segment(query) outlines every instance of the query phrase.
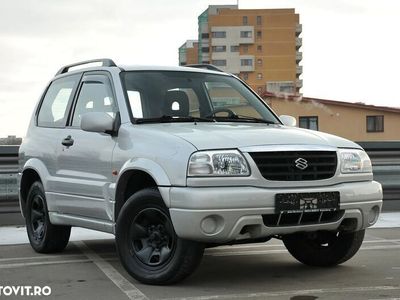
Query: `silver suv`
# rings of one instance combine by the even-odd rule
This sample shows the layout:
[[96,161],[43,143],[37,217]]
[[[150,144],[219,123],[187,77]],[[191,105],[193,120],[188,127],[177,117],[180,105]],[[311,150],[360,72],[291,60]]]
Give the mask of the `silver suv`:
[[[104,59],[84,62],[63,67],[49,83],[33,114],[26,137],[20,148],[20,204],[33,250],[42,253],[62,251],[68,243],[71,226],[79,226],[115,234],[118,253],[123,266],[136,280],[151,284],[169,284],[181,280],[193,272],[200,262],[205,248],[225,244],[264,242],[272,238],[281,239],[291,254],[302,263],[315,266],[331,266],[345,262],[357,252],[363,241],[365,229],[377,221],[382,205],[382,187],[374,181],[370,159],[360,146],[346,139],[323,133],[294,127],[295,119],[288,116],[279,117],[243,82],[236,76],[222,72],[210,65],[198,65],[191,67],[169,67],[117,66],[112,60]],[[88,63],[101,65],[83,68]]]

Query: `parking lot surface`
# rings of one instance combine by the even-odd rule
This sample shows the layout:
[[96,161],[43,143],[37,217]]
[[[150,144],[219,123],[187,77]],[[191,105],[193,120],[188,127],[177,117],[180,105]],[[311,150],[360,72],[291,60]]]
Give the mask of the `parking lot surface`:
[[[268,243],[219,247],[206,250],[202,263],[196,273],[183,282],[172,286],[151,286],[140,284],[128,275],[119,262],[113,239],[96,236],[97,240],[84,240],[91,237],[82,235],[74,238],[63,253],[52,255],[41,255],[34,252],[28,244],[0,245],[0,286],[50,286],[52,295],[43,298],[70,299],[184,299],[192,300],[223,299],[289,299],[298,300],[321,299],[400,299],[400,228],[376,228],[367,230],[366,238],[361,249],[355,257],[341,266],[325,269],[304,266],[292,258],[279,240],[272,240]],[[20,299],[20,296],[3,296],[6,299]]]

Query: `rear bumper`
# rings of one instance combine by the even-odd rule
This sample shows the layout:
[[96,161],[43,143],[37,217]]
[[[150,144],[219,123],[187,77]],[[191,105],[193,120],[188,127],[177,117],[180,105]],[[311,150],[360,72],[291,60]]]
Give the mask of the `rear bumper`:
[[[257,238],[274,235],[288,234],[300,231],[337,230],[345,219],[352,219],[356,221],[354,230],[360,230],[371,226],[376,222],[382,206],[382,187],[378,182],[372,181],[347,183],[324,187],[301,188],[272,189],[252,187],[218,187],[184,188],[174,187],[169,189],[170,212],[173,224],[177,235],[182,238],[207,242],[222,243],[240,239]],[[340,192],[340,207],[342,214],[332,221],[302,225],[284,226],[266,226],[263,219],[263,215],[275,215],[275,193],[284,193],[330,192],[336,191]]]

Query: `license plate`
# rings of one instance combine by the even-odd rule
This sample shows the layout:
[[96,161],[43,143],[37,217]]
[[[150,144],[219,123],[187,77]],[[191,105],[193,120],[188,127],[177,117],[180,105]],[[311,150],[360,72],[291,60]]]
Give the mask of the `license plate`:
[[275,209],[276,213],[292,213],[311,212],[315,212],[334,211],[339,210],[340,200],[340,192],[320,192],[318,193],[280,193],[275,195]]

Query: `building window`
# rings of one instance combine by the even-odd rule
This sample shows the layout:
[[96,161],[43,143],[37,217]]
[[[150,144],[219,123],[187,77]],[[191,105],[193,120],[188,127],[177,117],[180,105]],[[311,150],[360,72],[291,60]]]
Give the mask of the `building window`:
[[201,50],[203,53],[209,53],[209,48],[207,47],[202,47]]
[[202,39],[208,39],[209,37],[209,33],[202,33],[201,36]]
[[248,51],[248,45],[244,45],[242,46],[243,52],[243,53],[247,53]]
[[376,116],[368,116],[366,117],[367,125],[367,132],[383,132],[384,130],[384,116],[382,115],[378,115]]
[[293,94],[295,90],[294,83],[295,82],[289,81],[273,81],[271,82],[267,82],[267,90],[268,92],[277,93],[286,93]]
[[261,66],[262,64],[262,59],[257,59],[257,65]]
[[239,46],[235,45],[233,46],[231,46],[230,49],[231,52],[239,52]]
[[212,51],[215,52],[226,52],[226,46],[212,46]]
[[203,64],[209,64],[211,62],[207,61],[202,61]]
[[262,52],[262,45],[257,45],[257,50],[258,52]]
[[217,32],[212,32],[212,38],[226,38],[226,32],[224,31],[215,31]]
[[258,73],[257,75],[257,79],[260,80],[264,77],[263,76],[262,73]]
[[241,59],[241,66],[252,66],[253,64],[253,63],[252,59]]
[[241,31],[240,33],[240,37],[243,38],[251,38],[252,36],[252,31]]
[[243,73],[243,80],[246,80],[244,81],[248,80],[248,73]]
[[257,31],[257,38],[260,39],[262,38],[262,31]]
[[243,16],[243,25],[248,25],[248,17],[247,16]]
[[257,25],[261,25],[262,23],[262,17],[261,16],[257,16],[256,20],[257,24]]
[[212,64],[216,66],[226,66],[226,60],[222,60],[222,59],[220,60],[212,60]]
[[300,116],[299,119],[299,127],[302,128],[314,130],[318,131],[318,116]]

